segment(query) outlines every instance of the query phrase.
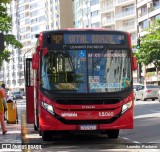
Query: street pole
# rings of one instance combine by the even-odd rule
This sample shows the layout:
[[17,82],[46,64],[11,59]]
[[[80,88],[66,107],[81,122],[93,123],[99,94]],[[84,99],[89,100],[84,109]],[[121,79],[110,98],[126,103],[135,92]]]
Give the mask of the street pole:
[[[142,83],[141,80],[141,67],[142,69],[141,63],[138,63],[137,74],[137,81],[138,83]],[[138,4],[137,0],[136,1],[136,12],[137,26],[137,41],[140,37],[139,32],[139,28],[138,15],[137,2]]]

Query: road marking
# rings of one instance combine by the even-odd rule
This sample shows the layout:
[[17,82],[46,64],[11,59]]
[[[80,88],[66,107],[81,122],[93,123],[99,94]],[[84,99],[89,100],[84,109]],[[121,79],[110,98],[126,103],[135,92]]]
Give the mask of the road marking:
[[144,118],[155,117],[153,118],[157,117],[160,117],[160,113],[156,112],[158,113],[146,114],[142,115],[134,116],[134,119]]
[[131,141],[134,143],[139,143],[140,145],[140,142],[136,141]]
[[152,110],[150,110],[151,112],[160,113],[160,111]]
[[[7,134],[12,134],[17,133],[21,133],[21,131],[19,130],[11,131],[7,130]],[[2,133],[1,131],[0,133]]]
[[32,139],[37,138],[43,138],[38,134],[26,134],[25,137],[28,138],[34,138]]

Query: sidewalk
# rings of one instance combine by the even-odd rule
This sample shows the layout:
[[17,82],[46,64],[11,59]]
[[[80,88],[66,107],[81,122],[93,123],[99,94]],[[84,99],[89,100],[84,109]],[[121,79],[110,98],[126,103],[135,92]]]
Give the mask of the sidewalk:
[[21,124],[20,123],[18,124],[8,124],[6,123],[7,132],[4,136],[2,133],[2,131],[0,131],[0,143],[21,143]]

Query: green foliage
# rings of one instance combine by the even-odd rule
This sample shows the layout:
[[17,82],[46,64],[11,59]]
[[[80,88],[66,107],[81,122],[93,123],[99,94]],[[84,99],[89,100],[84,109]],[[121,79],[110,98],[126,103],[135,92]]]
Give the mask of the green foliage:
[[8,15],[7,11],[7,7],[6,4],[7,4],[11,1],[9,0],[0,0],[0,30],[4,35],[5,46],[5,50],[4,51],[0,53],[0,66],[1,66],[3,61],[5,60],[5,61],[9,62],[9,59],[11,52],[10,53],[7,49],[7,46],[11,45],[12,46],[15,48],[22,48],[22,44],[17,40],[16,39],[14,35],[8,33],[12,32],[11,31],[12,25],[12,18]]
[[4,61],[9,62],[9,58],[11,54],[12,53],[6,50],[4,50],[3,53],[0,53],[0,66],[2,66],[2,61],[6,60]]
[[154,76],[155,74],[155,72],[148,72],[147,71],[146,76],[151,77],[149,76]]
[[139,63],[142,63],[146,65],[153,63],[155,66],[156,67],[160,67],[160,28],[159,30],[160,24],[160,20],[155,20],[155,22],[149,27],[151,28],[146,29],[146,33],[147,33],[146,35],[140,38],[141,44],[141,46],[136,55],[137,59]]

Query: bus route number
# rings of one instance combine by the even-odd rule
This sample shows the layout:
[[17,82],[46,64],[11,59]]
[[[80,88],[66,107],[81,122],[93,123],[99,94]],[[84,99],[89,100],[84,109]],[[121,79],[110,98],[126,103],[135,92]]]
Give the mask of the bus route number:
[[63,35],[53,35],[53,37],[52,37],[55,44],[59,44],[63,43]]

